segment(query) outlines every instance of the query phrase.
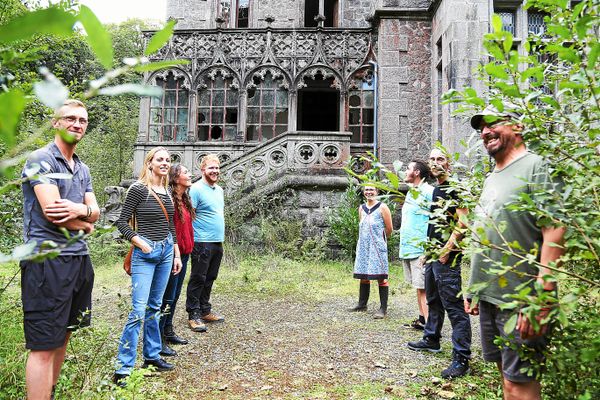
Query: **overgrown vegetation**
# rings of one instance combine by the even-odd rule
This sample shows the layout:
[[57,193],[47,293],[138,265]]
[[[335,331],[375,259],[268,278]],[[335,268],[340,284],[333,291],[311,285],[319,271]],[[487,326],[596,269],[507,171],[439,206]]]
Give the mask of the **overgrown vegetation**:
[[[520,121],[525,127],[523,134],[529,148],[549,161],[553,175],[564,182],[563,190],[531,193],[523,196],[511,204],[511,209],[532,214],[544,225],[561,225],[567,227],[565,242],[566,253],[559,263],[551,263],[552,274],[545,279],[559,281],[559,294],[543,293],[539,287],[533,291],[523,285],[520,291],[512,295],[506,307],[520,310],[532,321],[542,307],[550,306],[551,311],[549,317],[556,325],[545,363],[535,365],[534,369],[544,369],[543,390],[547,398],[590,399],[600,397],[600,365],[593,361],[600,356],[600,342],[596,334],[600,321],[598,302],[600,295],[600,197],[597,189],[600,185],[600,69],[597,62],[600,54],[598,15],[600,4],[597,0],[587,0],[572,4],[566,0],[530,0],[525,7],[545,13],[546,32],[542,35],[533,35],[522,42],[526,54],[521,54],[513,47],[514,39],[510,32],[503,31],[501,18],[495,15],[492,20],[493,32],[486,35],[484,45],[491,60],[480,68],[479,77],[488,87],[487,93],[478,93],[472,88],[452,90],[445,95],[446,102],[459,104],[455,114],[469,116],[491,103],[501,112],[507,106],[523,115]],[[487,158],[480,158],[455,186],[466,205],[473,210],[477,205],[483,180],[492,167]],[[536,262],[538,248],[529,254],[523,252],[518,243],[508,243],[501,250],[505,253]],[[502,284],[502,277],[516,266],[495,263],[489,271],[498,278],[486,284]],[[474,242],[465,241],[464,250],[471,254],[485,250],[490,244],[484,239]],[[380,187],[398,193],[398,179],[392,171],[383,170],[389,181]],[[465,144],[467,156],[473,155],[481,145],[475,132]],[[516,322],[516,315],[507,324],[510,331]]]

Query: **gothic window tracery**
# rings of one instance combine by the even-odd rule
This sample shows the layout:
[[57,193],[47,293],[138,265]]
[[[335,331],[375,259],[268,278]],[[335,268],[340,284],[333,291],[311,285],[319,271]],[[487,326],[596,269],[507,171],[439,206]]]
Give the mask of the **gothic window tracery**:
[[288,126],[288,91],[285,86],[285,78],[281,75],[275,75],[270,71],[262,73],[258,73],[253,76],[252,81],[247,90],[247,104],[246,137],[247,141],[266,141],[286,131]]
[[372,143],[374,130],[374,84],[370,70],[356,76],[348,93],[348,128],[352,135],[352,143]]
[[165,94],[160,98],[151,98],[150,105],[149,134],[148,141],[169,141],[182,142],[187,140],[188,119],[189,92],[184,86],[186,80],[182,77],[177,77],[171,72],[163,78],[156,78],[156,85],[163,88]]
[[199,141],[234,141],[237,129],[238,117],[239,91],[233,77],[226,76],[222,71],[206,74],[198,86],[198,98],[197,133]]

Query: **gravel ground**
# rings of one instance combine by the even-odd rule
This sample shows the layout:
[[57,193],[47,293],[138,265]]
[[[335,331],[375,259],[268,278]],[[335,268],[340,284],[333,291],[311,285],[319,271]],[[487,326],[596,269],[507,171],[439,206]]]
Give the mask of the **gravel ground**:
[[[213,307],[225,316],[226,322],[209,325],[208,333],[194,333],[187,328],[185,310],[178,308],[175,320],[176,331],[191,342],[185,346],[174,346],[180,355],[169,360],[176,364],[176,371],[162,374],[155,381],[162,389],[178,398],[239,399],[257,398],[264,399],[293,398],[347,398],[348,394],[342,390],[339,395],[331,395],[333,388],[349,387],[378,383],[387,387],[388,393],[381,389],[381,398],[390,398],[389,394],[395,394],[395,398],[412,398],[402,394],[405,387],[411,384],[430,382],[432,374],[436,375],[449,363],[451,352],[449,320],[445,324],[442,342],[443,352],[437,355],[414,352],[406,348],[406,342],[419,339],[422,332],[403,326],[414,317],[414,295],[411,291],[393,293],[387,320],[374,320],[371,315],[378,307],[376,289],[374,285],[368,313],[352,313],[345,311],[356,300],[349,298],[335,298],[325,302],[312,303],[295,299],[256,300],[249,297],[221,297],[216,293],[212,299]],[[474,343],[478,343],[478,326],[473,325]]]

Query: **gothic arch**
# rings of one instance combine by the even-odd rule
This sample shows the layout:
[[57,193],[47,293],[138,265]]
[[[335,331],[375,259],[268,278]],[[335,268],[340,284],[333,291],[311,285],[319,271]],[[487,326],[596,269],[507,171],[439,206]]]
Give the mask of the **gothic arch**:
[[319,64],[315,65],[311,65],[303,69],[297,74],[294,87],[297,89],[301,89],[305,86],[304,82],[304,78],[309,78],[315,81],[316,75],[322,75],[324,79],[334,78],[334,81],[332,87],[340,91],[341,92],[345,92],[345,81],[341,75],[336,71],[332,68],[326,65]]
[[280,67],[276,65],[268,64],[263,64],[249,71],[246,76],[244,82],[244,88],[246,89],[251,87],[254,85],[253,80],[255,76],[256,76],[263,80],[267,72],[270,72],[275,79],[283,77],[284,82],[282,87],[287,90],[290,90],[292,84],[292,80],[285,70]]
[[201,79],[208,75],[213,81],[215,77],[220,74],[224,79],[233,78],[232,87],[239,88],[241,80],[238,74],[234,70],[227,66],[223,65],[212,65],[202,70],[195,76],[194,81],[194,91],[201,83],[202,85]]
[[189,90],[191,90],[191,84],[192,80],[189,74],[185,71],[181,69],[176,67],[172,67],[161,71],[154,72],[147,78],[146,83],[152,85],[158,86],[156,81],[159,79],[167,80],[166,79],[168,75],[172,74],[175,79],[183,78],[183,83],[182,88]]

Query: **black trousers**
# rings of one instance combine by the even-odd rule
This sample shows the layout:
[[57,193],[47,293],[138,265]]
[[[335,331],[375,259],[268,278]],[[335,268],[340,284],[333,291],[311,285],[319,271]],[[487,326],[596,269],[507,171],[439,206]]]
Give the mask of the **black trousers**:
[[471,351],[471,326],[469,317],[464,310],[463,297],[458,295],[461,291],[461,270],[458,262],[453,266],[436,261],[425,265],[425,285],[426,297],[429,308],[429,313],[424,331],[424,338],[434,342],[439,342],[446,312],[452,326],[452,335],[453,353],[470,359]]
[[186,311],[188,312],[190,319],[195,319],[210,313],[211,309],[211,305],[209,301],[212,288],[214,282],[217,278],[223,254],[223,248],[222,243],[202,242],[195,242],[191,257],[191,273],[187,288]]

